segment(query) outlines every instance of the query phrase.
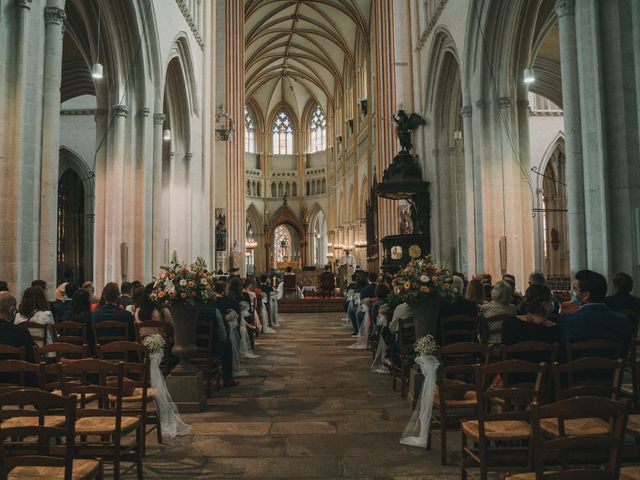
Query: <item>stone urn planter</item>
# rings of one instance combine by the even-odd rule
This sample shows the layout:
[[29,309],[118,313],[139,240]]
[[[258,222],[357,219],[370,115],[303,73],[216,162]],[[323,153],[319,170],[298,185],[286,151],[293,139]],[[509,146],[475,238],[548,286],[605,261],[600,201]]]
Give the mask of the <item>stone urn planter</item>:
[[440,309],[443,301],[437,296],[425,296],[421,298],[407,303],[411,311],[415,323],[416,335],[416,339],[429,334],[438,339],[438,318]]
[[197,348],[195,344],[196,329],[200,312],[204,306],[200,304],[193,305],[185,304],[173,304],[169,307],[172,317],[174,336],[174,345],[172,349],[172,353],[179,358],[179,364],[170,372],[174,375],[193,375],[198,369],[189,361],[197,352]]

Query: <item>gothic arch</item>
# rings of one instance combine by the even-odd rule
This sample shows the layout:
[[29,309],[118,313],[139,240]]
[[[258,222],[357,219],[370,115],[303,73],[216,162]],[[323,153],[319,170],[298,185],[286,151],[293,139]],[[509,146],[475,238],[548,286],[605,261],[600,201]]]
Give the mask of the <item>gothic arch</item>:
[[167,70],[173,60],[177,59],[179,67],[184,84],[184,89],[186,94],[185,98],[188,99],[189,111],[198,116],[199,112],[198,87],[194,72],[194,68],[191,50],[185,32],[180,32],[173,41],[167,61]]
[[301,243],[300,248],[301,261],[301,266],[305,265],[306,230],[303,224],[287,204],[284,204],[275,212],[265,230],[265,238],[269,241],[265,241],[266,263],[266,272],[270,269],[271,261],[270,247],[269,243],[273,235],[276,228],[281,224],[285,224],[294,229],[297,233]]

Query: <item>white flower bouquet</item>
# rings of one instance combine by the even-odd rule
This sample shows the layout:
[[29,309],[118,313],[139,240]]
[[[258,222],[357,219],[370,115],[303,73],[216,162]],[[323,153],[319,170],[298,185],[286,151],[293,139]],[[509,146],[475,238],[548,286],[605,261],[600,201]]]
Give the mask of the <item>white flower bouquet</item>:
[[144,337],[142,344],[143,343],[149,353],[158,353],[163,352],[166,344],[164,337],[160,333],[155,333]]
[[428,356],[435,356],[438,349],[438,345],[435,339],[432,335],[426,335],[418,339],[415,344],[415,351],[421,355]]
[[232,309],[228,309],[224,317],[224,319],[228,322],[232,322],[238,319],[238,315],[236,311]]

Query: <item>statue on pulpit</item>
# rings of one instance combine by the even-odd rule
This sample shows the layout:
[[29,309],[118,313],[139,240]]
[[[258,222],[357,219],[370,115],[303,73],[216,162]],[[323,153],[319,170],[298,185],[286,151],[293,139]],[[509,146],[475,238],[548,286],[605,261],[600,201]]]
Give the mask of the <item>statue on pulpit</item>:
[[411,142],[411,130],[417,129],[417,127],[426,123],[424,119],[419,115],[413,112],[411,115],[407,115],[406,111],[400,109],[397,115],[393,116],[397,126],[396,127],[397,136],[403,152],[409,152],[413,146]]

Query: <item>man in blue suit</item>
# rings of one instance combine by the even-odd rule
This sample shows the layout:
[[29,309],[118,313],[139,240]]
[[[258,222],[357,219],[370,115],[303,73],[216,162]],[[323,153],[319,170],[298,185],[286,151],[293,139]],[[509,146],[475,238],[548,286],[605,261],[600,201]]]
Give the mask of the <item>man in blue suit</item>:
[[604,302],[607,291],[607,282],[604,276],[596,272],[588,270],[583,270],[576,273],[572,288],[572,300],[580,307],[578,311],[568,316],[560,322],[561,338],[564,343],[579,342],[594,339],[604,339],[622,342],[623,348],[622,354],[626,355],[631,337],[631,324],[629,318],[613,311],[606,306]]

